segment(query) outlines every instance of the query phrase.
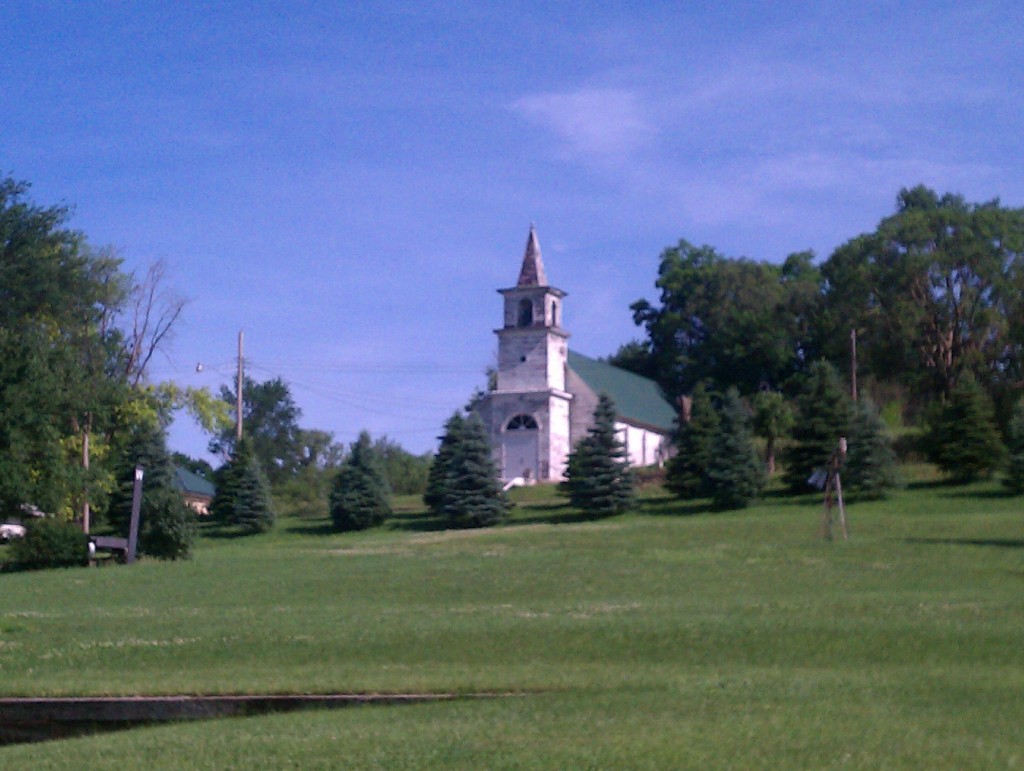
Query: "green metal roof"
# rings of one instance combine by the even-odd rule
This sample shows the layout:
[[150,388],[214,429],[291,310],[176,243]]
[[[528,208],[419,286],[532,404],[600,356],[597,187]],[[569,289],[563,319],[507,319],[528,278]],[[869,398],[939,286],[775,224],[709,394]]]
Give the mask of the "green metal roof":
[[606,393],[614,402],[619,416],[626,420],[668,432],[672,430],[677,412],[664,397],[659,387],[654,381],[613,365],[587,357],[570,350],[567,357],[568,366],[597,394]]
[[184,493],[189,493],[197,495],[206,495],[212,498],[215,493],[215,487],[210,481],[188,470],[181,467],[175,466],[174,473],[174,482],[178,490]]

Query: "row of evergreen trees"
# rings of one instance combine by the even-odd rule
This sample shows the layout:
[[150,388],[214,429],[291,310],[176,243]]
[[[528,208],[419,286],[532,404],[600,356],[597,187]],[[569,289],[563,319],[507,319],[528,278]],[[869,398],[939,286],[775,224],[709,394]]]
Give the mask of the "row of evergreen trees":
[[[775,446],[788,438],[783,479],[792,492],[807,492],[810,477],[837,456],[846,490],[864,498],[881,497],[900,484],[896,454],[878,411],[867,398],[854,403],[836,370],[824,361],[811,366],[792,407],[776,392],[758,393],[749,407],[734,387],[719,395],[700,383],[693,391],[686,419],[680,421],[673,439],[676,451],[666,468],[666,487],[680,498],[710,498],[715,509],[740,509],[759,496],[775,464]],[[432,515],[452,527],[482,527],[500,523],[508,517],[510,504],[500,485],[485,427],[476,415],[456,412],[445,424],[440,446],[431,466],[424,501]],[[1024,492],[1024,403],[1016,410],[1005,451],[984,391],[967,377],[934,420],[926,442],[931,459],[955,481],[966,482],[991,473],[1007,457],[1006,485],[1016,492]],[[635,506],[634,478],[624,447],[615,430],[616,407],[608,396],[601,394],[590,431],[571,451],[561,489],[572,505],[593,518],[616,515]],[[355,531],[379,525],[392,516],[390,489],[368,432],[362,432],[335,476],[329,508],[336,531]],[[271,528],[274,521],[267,485],[247,443],[242,441],[234,458],[218,473],[218,492],[211,509],[217,519],[255,533]],[[754,441],[755,433],[765,439],[766,455],[762,458]],[[836,456],[840,437],[847,438],[848,453]]]

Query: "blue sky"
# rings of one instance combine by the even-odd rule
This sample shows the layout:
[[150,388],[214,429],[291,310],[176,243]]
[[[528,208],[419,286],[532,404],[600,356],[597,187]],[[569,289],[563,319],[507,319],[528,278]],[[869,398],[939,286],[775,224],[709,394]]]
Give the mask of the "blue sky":
[[[231,379],[238,330],[244,330],[250,374],[260,380],[279,375],[290,383],[306,427],[333,431],[338,441],[351,442],[361,428],[393,437],[415,452],[431,449],[445,417],[465,402],[494,358],[501,299],[493,290],[514,284],[530,222],[536,224],[550,281],[568,292],[564,318],[574,349],[596,357],[639,335],[627,306],[641,297],[653,298],[659,253],[680,239],[711,244],[728,255],[775,261],[809,247],[821,258],[892,211],[898,189],[920,183],[978,201],[999,197],[1007,206],[1024,206],[1024,7],[1018,2],[754,2],[721,3],[405,2],[8,2],[0,32],[0,173],[31,182],[36,202],[72,204],[73,222],[97,245],[114,245],[135,270],[163,258],[175,289],[191,301],[167,355],[156,362],[153,377],[215,388]],[[171,432],[174,447],[198,455],[206,440],[182,418]]]

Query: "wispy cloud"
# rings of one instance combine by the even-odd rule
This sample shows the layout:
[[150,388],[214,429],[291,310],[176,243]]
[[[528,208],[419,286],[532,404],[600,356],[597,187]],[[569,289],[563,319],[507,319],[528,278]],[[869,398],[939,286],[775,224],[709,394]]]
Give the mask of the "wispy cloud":
[[571,92],[544,93],[525,96],[512,103],[512,109],[529,121],[554,133],[563,143],[562,151],[581,160],[616,165],[630,159],[634,153],[648,143],[656,132],[645,113],[641,100],[635,91],[610,88],[582,88]]

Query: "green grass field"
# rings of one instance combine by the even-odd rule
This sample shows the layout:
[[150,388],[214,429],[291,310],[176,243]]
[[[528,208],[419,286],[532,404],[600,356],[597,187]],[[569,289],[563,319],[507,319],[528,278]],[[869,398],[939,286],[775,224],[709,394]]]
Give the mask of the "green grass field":
[[1024,499],[1003,496],[994,483],[956,489],[937,485],[920,480],[888,501],[849,505],[851,540],[825,543],[816,538],[821,502],[775,495],[743,513],[710,514],[651,492],[637,514],[596,522],[584,521],[547,487],[516,492],[519,502],[511,525],[484,531],[445,531],[407,500],[393,526],[363,534],[333,535],[322,521],[288,520],[272,534],[242,539],[204,537],[191,562],[0,575],[0,691],[6,695],[440,691],[514,693],[494,700],[309,712],[151,727],[42,744],[0,747],[0,768],[140,767],[156,768],[1018,768],[1024,766]]

